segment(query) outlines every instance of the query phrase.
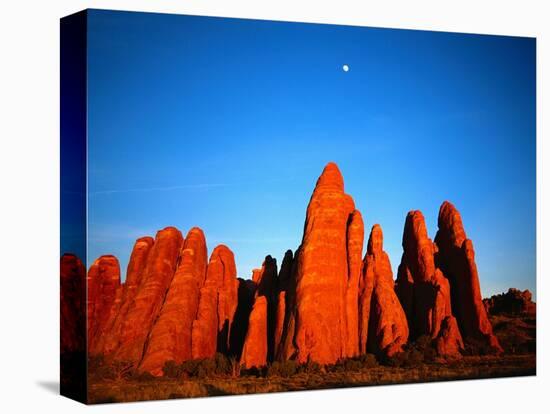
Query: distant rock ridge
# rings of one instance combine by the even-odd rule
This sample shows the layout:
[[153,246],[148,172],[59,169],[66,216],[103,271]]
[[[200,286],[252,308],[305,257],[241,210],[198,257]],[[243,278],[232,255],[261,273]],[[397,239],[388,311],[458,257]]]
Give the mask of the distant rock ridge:
[[536,303],[532,301],[532,293],[528,290],[522,291],[511,287],[506,293],[497,294],[483,300],[483,303],[487,314],[496,315],[506,314],[520,316],[532,316],[536,315]]
[[[239,279],[233,252],[225,245],[216,246],[208,259],[206,238],[201,228],[193,227],[184,238],[178,228],[168,227],[159,231],[155,238],[142,237],[135,242],[126,272],[125,282],[121,283],[118,260],[112,255],[101,256],[89,267],[87,275],[88,297],[76,294],[78,283],[84,283],[85,267],[74,255],[64,255],[61,260],[61,298],[62,330],[68,331],[79,323],[72,315],[75,309],[86,309],[89,355],[103,355],[106,361],[120,361],[157,376],[162,375],[165,362],[208,358],[220,353],[238,359],[245,368],[262,367],[274,361],[296,360],[300,363],[315,362],[326,364],[367,353],[391,357],[405,350],[408,343],[427,336],[441,357],[460,358],[468,341],[482,343],[496,353],[502,352],[486,314],[510,311],[529,314],[533,308],[529,292],[514,291],[482,301],[472,241],[467,238],[458,209],[444,201],[439,212],[438,230],[434,243],[428,236],[423,214],[415,209],[406,215],[402,241],[403,253],[395,282],[389,257],[384,250],[382,227],[377,224],[372,227],[364,257],[364,221],[351,196],[345,193],[343,177],[336,163],[328,163],[318,179],[307,207],[302,242],[295,251],[286,250],[278,272],[277,260],[268,254],[260,269],[254,269],[252,279]],[[82,345],[82,340],[62,333],[62,349],[72,350]]]

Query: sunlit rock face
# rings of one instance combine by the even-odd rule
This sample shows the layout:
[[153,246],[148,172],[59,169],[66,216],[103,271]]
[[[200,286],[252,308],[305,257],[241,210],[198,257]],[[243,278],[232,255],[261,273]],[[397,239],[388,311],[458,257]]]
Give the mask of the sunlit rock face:
[[123,285],[119,304],[115,305],[107,324],[106,322],[105,334],[98,338],[96,346],[91,352],[92,354],[99,353],[109,355],[119,348],[121,332],[126,321],[128,313],[135,300],[136,295],[141,285],[149,253],[154,243],[153,237],[141,237],[135,243],[129,261],[126,275],[126,279]]
[[383,249],[383,234],[380,225],[374,225],[370,235],[366,254],[363,263],[363,277],[360,301],[361,316],[360,320],[361,332],[360,341],[362,353],[370,352],[379,355],[391,356],[403,351],[403,346],[407,343],[409,332],[407,318],[394,290],[394,281],[389,257]]
[[502,349],[493,331],[483,304],[477,268],[475,260],[475,253],[472,241],[466,237],[460,213],[450,202],[446,201],[440,207],[438,219],[438,230],[435,240],[438,250],[436,256],[436,262],[450,282],[453,312],[457,319],[459,327],[464,338],[482,342],[494,352],[501,353]]
[[276,308],[277,266],[275,259],[270,256],[267,256],[261,268],[253,271],[253,282],[257,285],[253,307],[249,317],[248,328],[241,356],[241,364],[248,368],[264,366],[273,359],[274,333],[274,328]]
[[88,326],[88,349],[92,354],[100,337],[106,334],[106,326],[110,318],[112,318],[120,299],[121,290],[120,273],[120,266],[117,258],[111,255],[106,255],[100,257],[93,263],[88,271],[87,280],[87,304]]
[[152,329],[153,325],[159,314],[178,264],[178,260],[183,243],[183,238],[180,231],[173,227],[168,227],[158,232],[148,254],[140,285],[137,290],[134,299],[130,305],[119,335],[118,346],[111,357],[116,360],[132,362],[137,365],[142,358],[146,342]]
[[[326,364],[367,353],[389,358],[403,351],[407,343],[425,336],[442,357],[460,357],[470,340],[497,353],[502,351],[487,318],[487,312],[507,312],[513,308],[516,314],[534,314],[535,308],[529,292],[514,291],[482,301],[472,241],[466,237],[460,214],[448,201],[441,206],[435,244],[428,236],[423,214],[417,210],[407,213],[403,234],[403,252],[395,283],[389,258],[384,249],[382,227],[372,226],[366,252],[363,258],[364,221],[351,196],[345,193],[343,177],[335,163],[328,163],[318,179],[307,207],[302,242],[295,252],[288,250],[282,260],[279,273],[276,258],[266,256],[261,268],[254,270],[251,279],[238,279],[234,254],[228,246],[217,245],[208,259],[206,239],[201,228],[193,227],[184,238],[178,229],[169,227],[159,231],[155,238],[143,237],[135,241],[123,285],[117,258],[109,255],[99,257],[86,273],[83,265],[74,255],[64,255],[61,260],[61,295],[62,350],[72,351],[85,346],[84,334],[77,338],[62,333],[86,325],[89,355],[103,355],[107,362],[122,362],[139,371],[161,376],[166,363],[214,357],[217,352],[233,358],[247,368],[263,367],[274,361],[294,360],[300,363],[311,361]],[[80,312],[81,320],[75,319],[75,309],[84,309]]]
[[[419,211],[410,211],[406,218],[403,236],[403,253],[401,263],[399,267],[395,290],[406,312],[412,339],[427,335],[434,340],[439,337],[443,321],[447,319],[445,335],[439,339],[439,343],[446,341],[461,344],[460,332],[454,328],[451,300],[451,294],[449,282],[441,270],[436,266],[435,259],[437,247],[428,236],[423,214]],[[458,347],[449,345],[438,348],[448,356],[450,351],[455,356],[459,356]],[[449,330],[452,330],[452,337],[449,336]]]
[[233,324],[233,319],[238,303],[238,289],[239,283],[237,279],[235,261],[233,253],[227,246],[219,245],[213,251],[208,264],[205,282],[200,290],[197,316],[192,325],[192,359],[198,359],[212,357],[217,351],[225,354],[229,354],[230,340],[230,335]]
[[[197,314],[199,303],[199,292],[205,281],[207,264],[207,251],[205,237],[201,229],[195,227],[188,233],[179,256],[179,264],[169,283],[169,288],[165,294],[165,298],[159,309],[158,314],[147,340],[139,370],[150,372],[154,375],[161,375],[163,366],[166,361],[172,360],[179,363],[192,358],[192,325]],[[167,266],[167,270],[173,270],[172,266]]]
[[[287,358],[294,358],[301,362],[312,360],[321,363],[332,363],[343,357],[358,354],[358,332],[357,299],[362,251],[362,222],[360,214],[356,212],[353,199],[344,192],[343,178],[336,164],[330,162],[324,169],[318,180],[308,206],[302,242],[295,259],[295,292],[292,305],[288,311],[292,313],[285,328],[290,334],[286,334],[281,354]],[[352,309],[348,310],[348,303]]]
[[288,303],[291,297],[290,289],[292,289],[293,281],[293,268],[294,256],[292,250],[286,250],[279,273],[277,282],[276,305],[276,310],[274,332],[274,338],[273,355],[275,360],[280,360],[281,344],[283,337],[285,322],[287,315]]

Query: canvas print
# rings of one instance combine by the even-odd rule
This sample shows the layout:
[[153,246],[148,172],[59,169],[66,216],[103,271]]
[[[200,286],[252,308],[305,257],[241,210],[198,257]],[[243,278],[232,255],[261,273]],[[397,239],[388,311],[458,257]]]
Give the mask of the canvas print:
[[97,10],[87,10],[61,19],[61,393],[86,403],[118,402],[532,375],[536,374],[536,40],[531,38]]

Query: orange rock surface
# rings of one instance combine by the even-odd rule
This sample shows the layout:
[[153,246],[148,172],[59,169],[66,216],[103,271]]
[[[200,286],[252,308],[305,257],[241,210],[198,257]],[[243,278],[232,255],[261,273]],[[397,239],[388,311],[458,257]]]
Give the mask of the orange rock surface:
[[131,362],[137,365],[144,354],[144,348],[154,322],[158,316],[174,274],[177,265],[181,247],[183,243],[183,238],[179,230],[173,227],[168,227],[158,232],[148,255],[141,283],[129,308],[126,317],[123,321],[118,341],[119,345],[114,352],[112,358],[118,360]]
[[169,282],[169,288],[147,340],[147,345],[144,351],[142,360],[139,367],[140,371],[147,371],[154,375],[162,375],[162,368],[165,362],[172,360],[179,363],[192,358],[192,325],[198,312],[199,300],[199,292],[205,281],[207,262],[207,250],[205,237],[201,229],[195,227],[189,231],[182,248],[178,267],[174,274],[172,266],[171,269],[173,276]]
[[296,359],[296,347],[294,341],[296,314],[296,288],[297,282],[296,278],[298,265],[298,259],[300,255],[301,246],[295,252],[291,263],[285,264],[283,261],[282,270],[285,269],[284,277],[279,280],[284,281],[282,286],[284,286],[285,312],[282,329],[281,336],[275,357],[276,361],[285,361],[291,359]]
[[105,327],[107,322],[112,315],[116,306],[116,302],[120,293],[120,266],[117,258],[111,255],[106,255],[100,257],[93,263],[88,271],[87,280],[87,305],[88,327],[88,348],[92,353],[95,348],[98,340],[105,332]]
[[354,210],[349,219],[347,229],[347,251],[348,273],[345,302],[346,320],[346,334],[343,339],[345,345],[344,352],[344,357],[353,357],[359,355],[359,282],[362,270],[362,255],[364,239],[364,225],[361,213],[357,210]]
[[460,332],[456,318],[453,316],[446,316],[441,323],[441,328],[438,336],[435,341],[436,350],[439,355],[459,357],[461,352],[464,348],[464,344]]
[[367,347],[368,351],[375,354],[384,354],[388,356],[392,356],[397,353],[403,351],[403,347],[407,342],[409,334],[407,319],[395,292],[392,270],[389,258],[383,248],[383,234],[380,225],[374,225],[370,234],[367,251],[363,262],[365,279],[368,279],[362,284],[369,285],[369,280],[373,280],[372,285],[372,297],[370,301],[370,309],[368,321],[363,321],[362,327],[368,324]]
[[256,296],[253,307],[249,317],[248,328],[240,362],[243,365],[247,368],[258,367],[262,367],[266,365],[268,352],[267,329],[267,311],[268,305],[266,296]]
[[278,359],[283,333],[285,321],[287,305],[287,292],[290,286],[292,277],[293,257],[293,252],[289,250],[285,252],[285,253],[278,276],[278,281],[276,303],[276,312],[274,332],[274,359]]
[[368,346],[369,334],[369,324],[371,309],[372,292],[373,292],[375,280],[375,273],[374,258],[369,259],[368,248],[364,259],[359,287],[358,314],[358,330],[359,352],[361,355],[369,352]]
[[193,359],[205,358],[214,356],[216,351],[227,354],[229,350],[230,331],[237,306],[238,296],[238,283],[234,255],[227,246],[221,245],[216,247],[212,253],[207,269],[205,282],[200,290],[200,297],[197,315],[192,327],[192,355]]
[[[424,218],[420,211],[410,211],[407,216],[403,236],[403,254],[401,263],[399,267],[395,290],[406,312],[413,340],[425,334],[435,340],[439,336],[443,320],[448,317],[452,317],[451,294],[449,283],[442,270],[436,267],[435,258],[437,248],[428,236]],[[456,349],[450,345],[446,347],[442,346],[438,349],[450,351]],[[455,342],[461,342],[460,333],[457,329],[455,333],[457,337]],[[451,340],[447,334],[443,339]],[[455,351],[453,355],[457,356]]]
[[495,352],[500,353],[502,349],[493,331],[483,304],[473,244],[471,240],[467,239],[460,214],[450,202],[446,201],[441,205],[438,220],[438,230],[435,240],[438,248],[437,263],[449,280],[451,287],[453,310],[458,321],[459,327],[465,339],[470,338],[478,341],[482,341]]
[[136,293],[142,283],[144,271],[146,266],[148,255],[155,240],[150,237],[141,237],[135,243],[129,261],[126,275],[126,279],[123,285],[119,306],[115,308],[109,320],[106,325],[105,335],[98,339],[97,348],[93,351],[108,355],[118,348],[121,331],[127,318],[128,312],[135,299]]
[[249,279],[238,278],[238,302],[233,321],[230,334],[230,346],[229,355],[239,358],[241,357],[245,339],[248,329],[249,318],[253,306],[256,289],[257,288],[256,283]]
[[249,317],[248,328],[241,356],[241,364],[247,368],[264,366],[273,359],[274,330],[276,306],[277,268],[276,260],[267,255],[261,269],[253,270],[253,280],[257,286],[253,307]]
[[319,178],[308,206],[302,243],[296,258],[296,291],[286,331],[294,331],[292,338],[286,337],[283,352],[287,357],[291,356],[301,362],[311,360],[321,363],[334,363],[348,353],[347,293],[350,273],[348,253],[348,227],[355,209],[353,199],[344,192],[344,184],[342,176],[336,164],[329,163]]
[[248,320],[248,327],[241,357],[241,363],[247,368],[264,366],[273,359],[273,352],[275,323],[277,276],[277,261],[268,255],[265,259],[261,269],[254,269],[252,272],[252,280],[257,285],[252,311]]
[[[529,314],[535,307],[529,292],[514,291],[482,302],[473,244],[466,236],[459,212],[447,201],[441,206],[435,243],[428,237],[424,216],[420,211],[408,212],[403,233],[403,253],[395,284],[389,258],[383,248],[383,234],[379,224],[372,227],[366,253],[363,259],[364,222],[351,196],[345,193],[343,177],[335,163],[328,163],[320,176],[308,204],[302,241],[296,252],[286,251],[279,274],[276,260],[267,255],[261,268],[253,271],[252,280],[238,279],[234,255],[227,246],[219,245],[213,251],[208,262],[205,236],[199,228],[190,229],[185,241],[177,228],[168,227],[158,232],[155,239],[144,237],[136,241],[128,264],[125,283],[121,286],[118,260],[113,256],[102,256],[94,262],[85,278],[85,267],[73,254],[61,257],[61,350],[72,351],[84,346],[87,328],[89,354],[103,354],[108,361],[124,361],[143,371],[162,376],[164,363],[213,357],[217,351],[238,358],[246,368],[262,367],[273,361],[295,360],[301,363],[311,361],[327,364],[368,352],[389,357],[401,351],[408,340],[428,335],[440,356],[460,357],[467,341],[481,342],[496,352],[502,351],[487,317],[487,310],[519,308],[521,313]],[[79,326],[83,327],[81,337],[69,336]],[[88,297],[81,293],[87,281]]]

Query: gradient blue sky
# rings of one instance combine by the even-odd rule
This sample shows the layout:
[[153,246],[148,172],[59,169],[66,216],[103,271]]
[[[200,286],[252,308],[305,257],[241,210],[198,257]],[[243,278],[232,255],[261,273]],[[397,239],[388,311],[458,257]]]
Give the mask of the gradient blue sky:
[[[328,161],[336,161],[344,176],[346,189],[362,212],[367,229],[379,222],[384,230],[385,245],[395,272],[401,256],[401,239],[406,212],[420,208],[426,217],[430,237],[435,237],[439,205],[450,199],[461,212],[468,236],[474,243],[484,296],[517,287],[535,292],[536,242],[535,39],[474,35],[123,12],[90,11],[88,27],[89,262],[102,254],[116,254],[125,270],[134,240],[171,224],[186,233],[194,225],[205,230],[209,252],[219,243],[226,243],[235,253],[239,276],[247,278],[269,253],[281,261],[285,250],[297,248],[301,240],[306,208],[317,178]],[[347,73],[342,70],[343,63],[351,67]]]

